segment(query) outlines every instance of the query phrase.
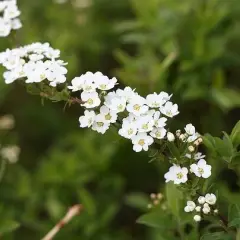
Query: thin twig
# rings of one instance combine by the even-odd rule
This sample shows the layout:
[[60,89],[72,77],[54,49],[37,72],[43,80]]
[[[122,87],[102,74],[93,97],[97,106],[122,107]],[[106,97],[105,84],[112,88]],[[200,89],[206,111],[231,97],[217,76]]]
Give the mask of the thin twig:
[[44,240],[52,240],[57,233],[69,222],[70,222],[72,218],[79,214],[80,214],[81,211],[83,207],[81,204],[77,204],[77,205],[72,206],[68,211],[67,213],[62,220],[59,221],[46,236],[41,239]]

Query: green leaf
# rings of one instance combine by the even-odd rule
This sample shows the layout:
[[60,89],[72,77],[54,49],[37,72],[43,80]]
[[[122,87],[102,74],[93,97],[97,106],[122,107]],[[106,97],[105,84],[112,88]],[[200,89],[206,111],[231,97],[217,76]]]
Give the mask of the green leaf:
[[238,146],[240,143],[240,120],[239,120],[234,127],[231,133],[230,138],[234,146]]
[[181,200],[182,198],[182,194],[173,183],[167,183],[166,186],[166,197],[169,208],[171,210],[172,214],[179,218],[180,212],[180,208],[182,208]]
[[203,235],[200,239],[201,240],[231,240],[231,236],[230,236],[226,233],[222,231],[221,232],[209,233]]
[[235,218],[235,219],[230,222],[229,221],[228,227],[235,227],[240,228],[240,218]]
[[137,219],[137,223],[146,225],[147,226],[155,228],[165,229],[169,229],[171,226],[171,220],[169,216],[170,215],[168,215],[162,211],[158,209],[153,209],[151,212],[143,215]]
[[21,226],[20,225],[18,222],[11,220],[6,220],[8,221],[1,222],[0,225],[0,235],[1,235],[12,232]]
[[82,188],[81,188],[78,193],[81,200],[81,202],[86,210],[90,215],[94,215],[96,212],[96,205],[94,201],[94,199],[91,195],[86,189]]
[[168,142],[167,145],[171,153],[176,159],[180,159],[180,153],[178,149],[174,143],[172,142]]
[[229,89],[226,88],[222,89],[214,89],[212,90],[212,94],[213,98],[215,101],[222,109],[227,110],[231,110],[232,108],[239,107],[240,105],[240,96],[239,92],[233,89]]
[[228,213],[228,220],[229,224],[235,220],[236,219],[240,219],[240,208],[237,204],[233,204],[229,206]]
[[201,138],[203,138],[203,142],[204,144],[209,150],[214,151],[215,151],[215,142],[214,137],[207,133],[208,134],[206,134]]
[[125,199],[126,204],[127,204],[132,207],[134,207],[140,209],[146,209],[148,202],[149,204],[149,199],[145,194],[141,193],[132,193],[128,195],[127,195]]

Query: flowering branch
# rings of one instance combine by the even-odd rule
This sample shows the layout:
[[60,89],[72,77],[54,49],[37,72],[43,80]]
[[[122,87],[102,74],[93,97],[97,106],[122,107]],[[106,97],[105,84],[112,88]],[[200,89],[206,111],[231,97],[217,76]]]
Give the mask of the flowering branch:
[[75,217],[75,216],[80,214],[80,213],[83,208],[83,206],[81,204],[77,204],[77,205],[72,206],[68,211],[62,220],[59,221],[46,236],[43,237],[42,240],[52,240],[55,236],[67,223],[71,221],[71,219]]

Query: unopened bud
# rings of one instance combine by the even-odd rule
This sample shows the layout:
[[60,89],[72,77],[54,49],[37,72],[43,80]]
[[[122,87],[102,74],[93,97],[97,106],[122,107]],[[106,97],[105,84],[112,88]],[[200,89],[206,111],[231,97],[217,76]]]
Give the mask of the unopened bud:
[[155,193],[151,193],[150,196],[151,199],[156,199],[156,197],[157,197]]
[[170,143],[171,142],[175,140],[175,135],[174,137],[173,133],[169,132],[167,134],[167,139]]
[[188,149],[191,153],[192,152],[196,149],[192,146],[189,146]]

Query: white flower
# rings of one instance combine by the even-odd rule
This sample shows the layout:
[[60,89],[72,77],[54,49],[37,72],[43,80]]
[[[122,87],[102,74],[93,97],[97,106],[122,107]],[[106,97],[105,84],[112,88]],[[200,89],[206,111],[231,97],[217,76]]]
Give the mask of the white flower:
[[110,79],[106,76],[103,75],[100,77],[96,80],[95,79],[95,83],[98,89],[105,91],[112,89],[117,83],[117,79],[115,77],[111,79]]
[[201,196],[198,198],[199,205],[200,204],[204,204],[206,200],[205,201],[205,197]]
[[30,45],[10,50],[8,49],[4,52],[0,54],[0,62],[8,71],[4,72],[4,77],[7,84],[11,83],[18,79],[23,79],[27,83],[33,83],[48,80],[50,86],[56,87],[57,84],[63,83],[66,81],[66,77],[67,69],[63,66],[67,64],[60,60],[55,60],[55,58],[59,56],[60,52],[59,50],[56,50],[50,47],[48,43],[43,44],[39,43],[35,43]]
[[164,175],[164,177],[166,180],[166,182],[172,181],[175,183],[173,184],[178,184],[187,182],[188,178],[187,179],[188,169],[184,167],[182,169],[181,167],[177,165],[172,165],[174,166],[170,167],[169,171]]
[[165,128],[153,128],[153,129],[150,133],[150,134],[153,138],[162,139],[165,137],[166,133],[167,132]]
[[191,124],[187,124],[185,128],[184,128],[187,134],[190,135],[194,135],[195,133],[195,127]]
[[192,201],[187,201],[187,205],[184,209],[185,212],[190,212],[194,211],[194,210],[196,206],[196,204]]
[[196,206],[195,210],[198,212],[202,211],[201,210],[201,206]]
[[206,194],[205,197],[207,203],[211,205],[214,205],[215,204],[217,199],[215,195],[212,193],[210,194]]
[[207,178],[211,176],[211,166],[206,164],[206,161],[204,159],[200,159],[202,160],[199,160],[197,164],[192,164],[190,167],[190,171],[194,173],[197,177],[200,177]]
[[167,139],[170,143],[171,142],[175,140],[175,137],[173,133],[169,132],[167,134]]
[[152,108],[160,108],[164,103],[170,99],[170,97],[167,93],[163,92],[162,92],[159,94],[155,93],[147,95],[146,100],[147,105]]
[[[205,154],[204,156],[201,152],[196,152],[198,153],[194,154],[193,159],[196,160],[204,159],[205,158]],[[185,156],[190,159],[192,158],[192,155],[190,154],[186,154]]]
[[139,115],[146,113],[148,111],[148,107],[149,106],[145,105],[146,101],[143,97],[139,96],[135,96],[128,104],[126,108],[128,112],[132,113],[137,116],[141,116]]
[[160,108],[161,113],[162,113],[167,116],[172,118],[174,116],[178,114],[179,113],[178,109],[178,105],[176,104],[171,103],[173,102],[167,102],[165,105]]
[[105,105],[111,109],[113,111],[118,112],[116,113],[123,112],[125,110],[126,106],[126,100],[124,98],[118,97],[114,94],[116,93],[111,92],[106,96],[105,97]]
[[194,142],[197,138],[199,138],[200,135],[197,133],[196,133],[192,135],[187,138],[187,142],[192,143],[190,142]]
[[133,149],[134,151],[139,152],[143,150],[146,151],[148,151],[149,147],[153,142],[153,138],[150,136],[149,136],[145,133],[138,133],[138,134],[132,137]]
[[196,215],[193,217],[194,221],[199,222],[201,221],[201,216],[200,215]]
[[111,123],[115,123],[117,119],[117,112],[113,111],[106,106],[104,104],[102,107],[101,105],[100,112],[101,114],[105,116],[105,120]]
[[160,117],[160,115],[161,115],[159,111],[155,111],[157,112],[154,112],[153,117],[155,126],[158,128],[162,128],[166,126],[166,124],[167,118],[163,117]]
[[84,112],[84,116],[81,116],[79,119],[81,129],[82,128],[93,126],[92,125],[95,119],[95,113],[96,112],[92,111],[85,110]]
[[119,135],[120,135],[125,138],[130,139],[134,136],[135,136],[137,132],[137,128],[135,123],[133,122],[124,121],[122,125],[122,128],[118,130]]
[[98,132],[103,134],[109,129],[110,123],[107,121],[106,120],[104,115],[100,114],[98,114],[97,116],[96,114],[95,120],[92,126],[92,129]]
[[77,91],[82,90],[84,82],[86,82],[83,80],[85,79],[80,77],[76,77],[74,78],[73,78],[71,82],[72,84],[72,86],[68,86],[68,88],[72,90],[72,92],[73,92]]
[[147,115],[148,116],[139,117],[136,122],[138,129],[139,132],[148,132],[152,130],[154,125],[154,121],[153,118]]
[[17,18],[20,14],[21,13],[18,8],[15,0],[6,0],[0,2],[0,15],[1,13],[0,20],[0,37],[5,37],[9,35],[12,29],[16,30],[22,27],[22,25],[19,19]]
[[125,99],[127,101],[125,102],[130,102],[134,97],[138,95],[136,92],[133,91],[135,90],[129,87],[125,87],[122,91],[122,89],[117,89],[116,93],[117,95],[118,96]]
[[84,103],[81,105],[87,108],[93,108],[99,106],[101,102],[97,92],[82,92],[81,94],[81,98]]
[[209,203],[204,203],[203,208],[202,210],[204,214],[208,214],[211,210],[208,204]]
[[197,160],[205,158],[205,154],[204,156],[201,152],[197,152],[194,156],[194,159]]

